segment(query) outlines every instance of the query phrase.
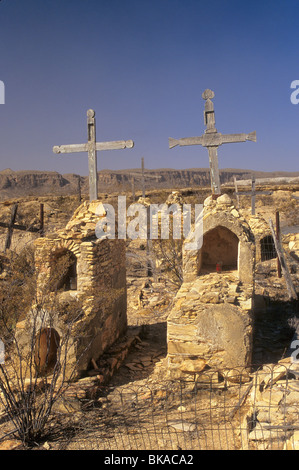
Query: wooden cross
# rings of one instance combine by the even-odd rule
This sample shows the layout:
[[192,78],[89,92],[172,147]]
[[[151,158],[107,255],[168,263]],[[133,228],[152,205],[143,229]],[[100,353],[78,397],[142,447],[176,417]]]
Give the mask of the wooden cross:
[[38,227],[19,225],[21,224],[15,224],[16,216],[17,216],[18,204],[14,204],[11,211],[11,217],[9,223],[0,222],[0,227],[7,228],[8,230],[6,239],[5,243],[4,252],[5,252],[10,248],[14,229],[15,230],[19,230],[34,233],[39,233],[41,237],[44,235],[44,205],[40,203],[40,226]]
[[211,180],[212,196],[216,198],[221,194],[219,170],[218,165],[218,157],[217,150],[220,145],[228,143],[244,142],[248,140],[256,142],[256,131],[248,134],[243,133],[239,134],[220,134],[215,127],[215,118],[214,105],[212,101],[215,95],[212,90],[207,89],[203,92],[202,97],[205,101],[204,117],[204,121],[206,128],[204,135],[197,137],[193,137],[177,139],[169,138],[169,149],[178,146],[201,145],[207,148],[209,153],[209,159]]
[[256,191],[255,186],[255,176],[252,176],[251,185],[251,191],[245,191],[239,192],[237,187],[237,183],[238,183],[235,177],[234,178],[235,189],[238,203],[239,206],[239,196],[243,196],[248,195],[246,196],[251,196],[251,214],[255,216],[255,201],[256,195],[271,195],[273,191]]
[[[131,173],[132,179],[132,189],[133,187],[133,178],[135,184],[135,180],[139,180],[141,176],[142,197],[145,198],[145,179],[155,179],[156,181],[160,181],[162,178],[162,176],[152,175],[145,175],[144,157],[142,157],[141,160],[141,175],[140,177],[140,173]],[[134,188],[135,190],[135,185]]]
[[89,172],[89,195],[90,201],[97,200],[98,196],[97,173],[97,151],[104,150],[113,150],[129,148],[133,148],[135,143],[131,140],[124,141],[96,142],[96,134],[95,111],[90,108],[87,112],[88,142],[84,144],[76,144],[57,146],[53,146],[53,152],[57,154],[64,153],[84,152],[88,152]]

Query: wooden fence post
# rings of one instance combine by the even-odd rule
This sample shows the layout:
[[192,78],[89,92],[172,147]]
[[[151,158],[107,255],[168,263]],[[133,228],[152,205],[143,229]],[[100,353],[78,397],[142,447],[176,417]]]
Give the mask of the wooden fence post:
[[12,237],[14,228],[14,225],[17,213],[18,205],[19,204],[14,204],[12,208],[11,214],[11,218],[9,223],[7,236],[5,244],[4,252],[5,252],[10,248],[11,244]]
[[44,235],[44,204],[41,203],[40,206],[40,236],[43,237]]
[[[277,209],[276,214],[276,232],[277,238],[279,241],[280,237],[280,219],[279,212]],[[277,266],[278,278],[280,278],[282,277],[281,266],[280,260],[278,254],[277,256]]]
[[287,288],[289,295],[290,300],[297,300],[298,298],[297,293],[295,289],[288,269],[283,252],[283,250],[281,244],[280,239],[277,238],[274,228],[271,218],[269,222],[271,230],[273,239],[278,257],[281,265],[282,272],[284,276],[286,283]]

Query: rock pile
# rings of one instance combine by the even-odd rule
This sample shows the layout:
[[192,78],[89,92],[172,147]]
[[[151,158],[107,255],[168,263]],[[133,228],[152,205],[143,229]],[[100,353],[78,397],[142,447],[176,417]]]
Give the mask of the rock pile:
[[58,232],[58,236],[64,239],[81,240],[85,239],[90,237],[95,238],[96,234],[96,226],[100,219],[106,215],[105,209],[103,205],[100,201],[94,201],[89,203],[85,201],[84,203],[77,208],[72,217],[65,227],[65,228]]
[[273,450],[299,450],[298,433],[299,382],[299,366],[287,358],[280,361],[276,364],[265,364],[262,369],[252,374],[252,387],[244,404],[245,414],[241,426],[242,449]]
[[299,233],[293,233],[286,236],[284,238],[284,243],[286,244],[289,251],[293,256],[299,260]]
[[172,192],[168,197],[166,201],[167,206],[168,205],[177,204],[180,206],[182,206],[184,202],[182,195],[179,191],[172,191]]

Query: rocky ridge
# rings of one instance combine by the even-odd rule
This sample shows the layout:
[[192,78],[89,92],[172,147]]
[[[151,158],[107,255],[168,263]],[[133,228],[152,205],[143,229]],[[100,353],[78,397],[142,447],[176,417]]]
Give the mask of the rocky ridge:
[[[23,196],[44,195],[50,194],[57,195],[64,195],[77,194],[79,185],[83,194],[88,193],[88,177],[75,174],[63,174],[53,171],[40,171],[32,170],[14,171],[10,169],[0,170],[0,199]],[[197,187],[210,187],[210,172],[208,168],[194,168],[192,169],[145,169],[145,185],[146,189],[157,189]],[[124,170],[104,170],[98,173],[99,192],[112,191],[132,191],[132,177],[134,177],[135,183],[135,191],[141,191],[141,169],[128,169]],[[222,169],[220,173],[221,184],[232,183],[235,175],[237,180],[248,179],[253,175],[257,178],[279,177],[299,177],[299,172],[260,172],[244,169]]]

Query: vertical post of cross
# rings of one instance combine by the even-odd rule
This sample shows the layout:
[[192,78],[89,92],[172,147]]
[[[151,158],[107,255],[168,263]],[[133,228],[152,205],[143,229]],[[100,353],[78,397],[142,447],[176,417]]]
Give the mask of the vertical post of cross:
[[255,215],[255,201],[256,197],[255,184],[255,177],[256,176],[252,175],[251,192],[252,193],[251,198],[251,214],[254,215]]
[[234,176],[234,182],[235,190],[237,201],[237,208],[241,207],[240,206],[240,200],[238,192],[237,181],[236,176]]
[[145,198],[145,184],[144,167],[144,157],[141,158],[142,180],[142,197]]
[[95,111],[90,108],[87,112],[88,137],[88,153],[89,175],[89,191],[90,201],[97,200],[98,196],[97,173],[97,161],[96,140],[96,136],[95,115]]
[[134,204],[135,201],[135,180],[133,175],[132,177],[131,183],[132,189],[132,200]]
[[[276,235],[279,240],[280,238],[280,215],[278,210],[276,210]],[[281,266],[280,260],[278,254],[277,256],[277,270],[278,278],[280,278],[282,277]]]

